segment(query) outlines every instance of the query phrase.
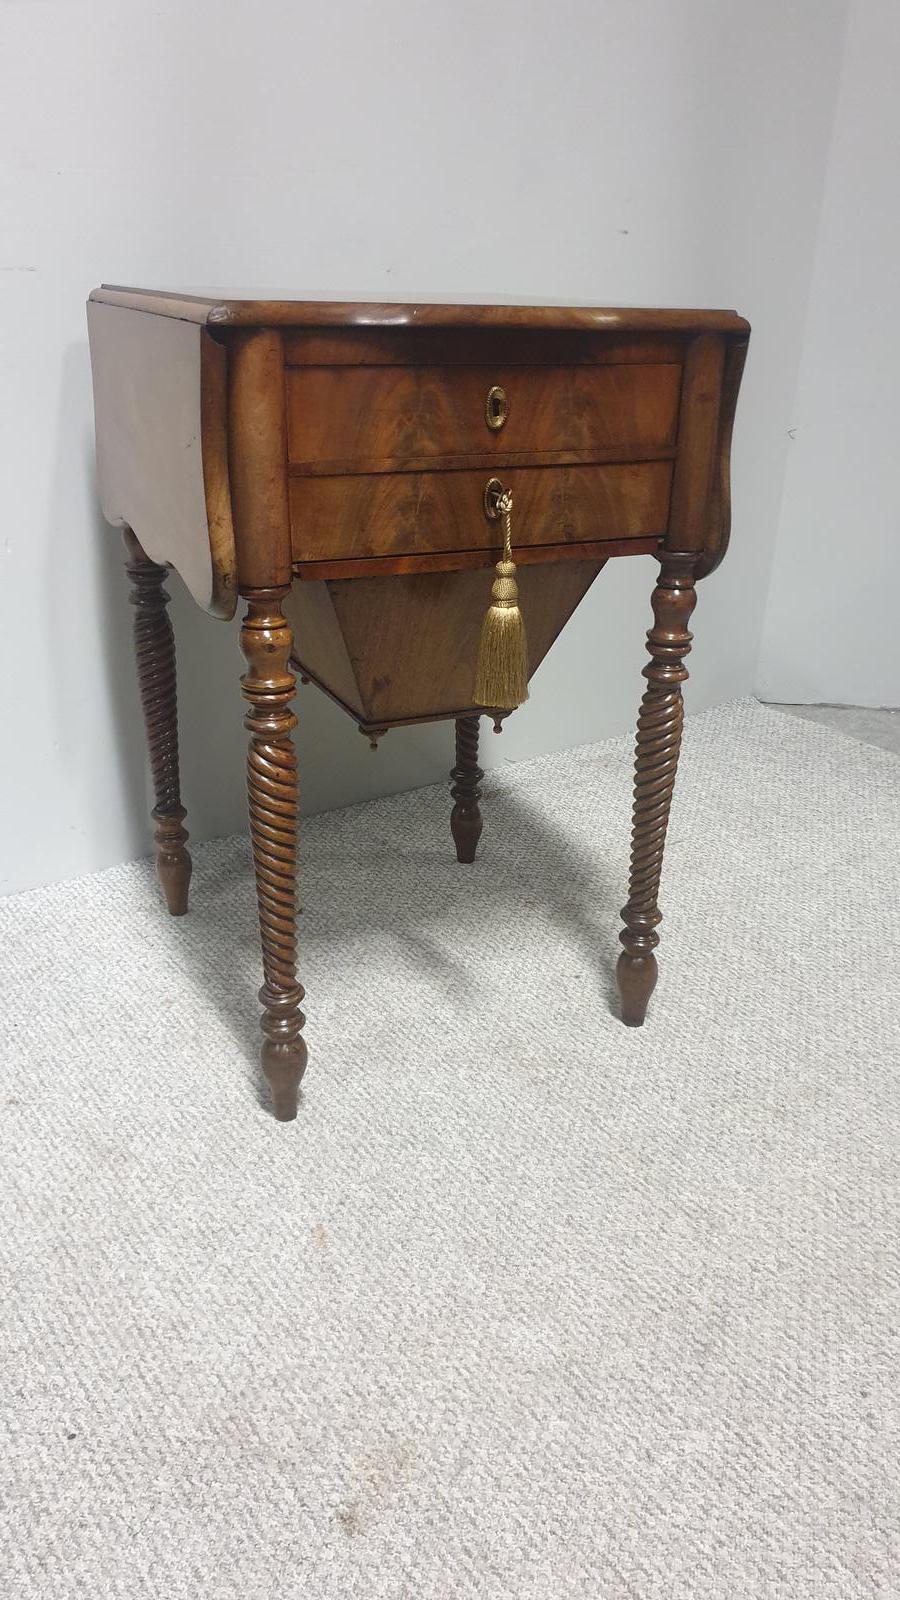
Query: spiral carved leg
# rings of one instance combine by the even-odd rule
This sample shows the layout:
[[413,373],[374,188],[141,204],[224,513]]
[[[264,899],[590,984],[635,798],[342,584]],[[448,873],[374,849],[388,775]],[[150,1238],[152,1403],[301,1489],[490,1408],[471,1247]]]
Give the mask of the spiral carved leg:
[[189,835],[182,824],[186,813],[180,801],[177,724],[175,647],[173,629],[166,610],[170,598],[163,586],[168,569],[149,560],[131,530],[125,533],[128,556],[126,568],[132,583],[130,601],[134,608],[134,642],[141,699],[147,735],[156,803],[151,813],[155,826],[158,874],[171,915],[182,915],[187,911],[192,862],[185,845]]
[[307,1047],[302,1034],[305,1018],[301,1005],[305,991],[297,979],[296,878],[298,803],[297,765],[292,735],[297,720],[290,708],[296,682],[289,665],[293,637],[280,605],[286,590],[274,589],[245,594],[248,604],[240,641],[249,668],[240,681],[250,707],[244,721],[251,738],[248,753],[248,794],[265,980],[258,996],[263,1007],[261,1023],[263,1034],[262,1065],[271,1089],[276,1119],[286,1121],[297,1116],[297,1091],[307,1063]]
[[477,763],[480,717],[473,715],[456,719],[456,764],[450,774],[452,781],[451,794],[455,803],[452,810],[450,824],[459,863],[473,863],[483,827],[483,819],[479,808],[480,790],[479,785],[484,775]]
[[641,702],[637,731],[629,903],[622,909],[623,928],[619,935],[623,948],[616,968],[624,1023],[633,1026],[642,1025],[657,978],[656,948],[659,942],[657,928],[661,920],[658,899],[663,853],[682,735],[683,711],[681,685],[689,676],[683,658],[689,653],[692,637],[687,626],[696,602],[693,573],[698,554],[665,552],[661,560],[661,572],[652,599],[654,625],[647,635],[651,660],[643,670],[648,685]]

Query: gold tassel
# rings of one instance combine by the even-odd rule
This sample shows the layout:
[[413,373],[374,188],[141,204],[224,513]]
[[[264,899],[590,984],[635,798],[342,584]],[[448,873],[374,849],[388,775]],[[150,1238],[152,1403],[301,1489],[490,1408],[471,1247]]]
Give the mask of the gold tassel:
[[511,711],[528,699],[528,654],[524,620],[518,604],[518,587],[515,580],[516,567],[512,559],[511,538],[512,493],[506,490],[496,503],[504,521],[504,547],[502,560],[496,564],[496,575],[491,590],[492,602],[485,615],[481,637],[474,695],[474,704]]

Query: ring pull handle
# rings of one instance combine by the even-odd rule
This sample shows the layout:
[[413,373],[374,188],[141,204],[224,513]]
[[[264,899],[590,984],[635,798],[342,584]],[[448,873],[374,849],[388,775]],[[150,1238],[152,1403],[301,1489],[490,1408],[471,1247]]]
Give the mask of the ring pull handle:
[[509,404],[506,392],[502,386],[492,386],[488,393],[485,404],[485,418],[487,426],[491,431],[499,431],[505,424],[508,416]]
[[502,482],[497,477],[492,477],[486,482],[483,494],[483,504],[485,517],[491,521],[499,520],[503,514],[511,497]]

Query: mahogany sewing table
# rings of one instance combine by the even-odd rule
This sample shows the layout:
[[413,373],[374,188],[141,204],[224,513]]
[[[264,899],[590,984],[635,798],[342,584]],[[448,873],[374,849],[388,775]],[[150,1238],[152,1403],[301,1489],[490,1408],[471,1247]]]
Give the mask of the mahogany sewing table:
[[656,981],[661,861],[679,750],[694,584],[720,562],[729,539],[729,442],[750,327],[733,311],[375,304],[216,298],[102,286],[88,302],[101,503],[107,520],[124,528],[135,618],[137,667],[153,772],[158,870],[170,912],[185,913],[191,867],[179,787],[174,644],[163,581],[174,566],[201,608],[228,619],[242,598],[249,801],[262,945],[262,1060],[279,1120],[293,1118],[306,1059],[296,947],[297,770],[292,738],[295,673],[311,679],[342,705],[372,740],[391,727],[443,718],[456,721],[452,830],[459,861],[472,862],[480,833],[478,731],[484,709],[499,723],[509,708],[473,704],[474,661],[494,563],[500,557],[496,496],[507,488],[515,500],[515,556],[532,673],[608,559],[652,553],[659,561],[637,738],[630,883],[617,970],[624,1022],[639,1026]]

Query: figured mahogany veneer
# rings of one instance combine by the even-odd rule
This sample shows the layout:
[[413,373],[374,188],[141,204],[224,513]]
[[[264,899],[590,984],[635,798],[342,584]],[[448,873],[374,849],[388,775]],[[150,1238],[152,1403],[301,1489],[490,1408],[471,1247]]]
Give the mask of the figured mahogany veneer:
[[486,519],[482,502],[486,478],[497,473],[514,495],[517,548],[644,538],[662,539],[666,528],[672,471],[671,461],[593,466],[506,467],[493,463],[489,472],[483,468],[424,473],[367,474],[292,479],[290,485],[291,531],[296,562],[382,557],[477,549],[492,553],[496,547],[496,525]]
[[[674,450],[682,368],[675,364],[538,366],[520,367],[501,365],[444,368],[429,366],[300,367],[287,371],[288,447],[292,473],[405,470],[438,457],[492,456],[500,463],[516,452],[549,452],[557,459],[573,453],[592,459],[634,460]],[[486,424],[486,399],[491,390],[502,389],[506,402],[506,418],[494,431]]]
[[681,734],[681,695],[696,580],[715,569],[729,543],[729,440],[750,328],[734,311],[358,303],[172,293],[108,287],[93,292],[88,309],[95,398],[99,490],[105,516],[124,529],[135,605],[138,672],[154,775],[159,870],[172,912],[185,911],[190,867],[178,779],[174,644],[161,584],[174,566],[200,606],[227,619],[243,597],[248,789],[263,955],[263,1063],[279,1119],[293,1117],[306,1060],[297,958],[297,768],[293,742],[295,672],[313,679],[375,738],[385,728],[443,718],[456,720],[452,831],[460,862],[472,862],[480,833],[478,742],[480,710],[471,704],[478,639],[500,532],[484,511],[485,482],[496,476],[513,491],[515,556],[532,673],[608,559],[653,552],[660,562],[637,742],[631,878],[618,972],[625,1021],[640,1024],[656,977],[659,882]]

